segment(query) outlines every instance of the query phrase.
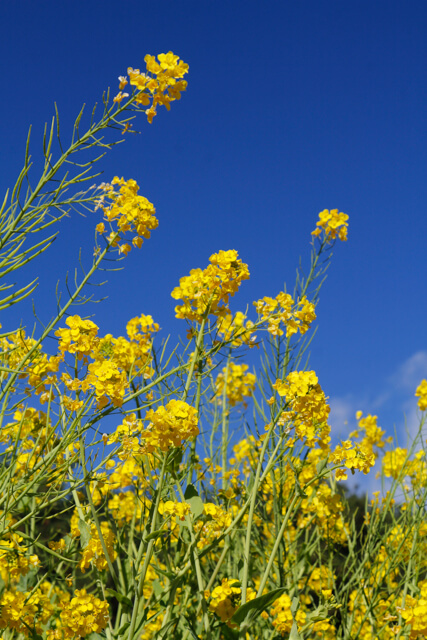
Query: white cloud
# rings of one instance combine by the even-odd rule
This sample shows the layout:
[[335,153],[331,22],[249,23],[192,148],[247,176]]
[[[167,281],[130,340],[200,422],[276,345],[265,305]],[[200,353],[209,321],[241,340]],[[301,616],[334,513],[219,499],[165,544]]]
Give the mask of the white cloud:
[[422,379],[427,377],[427,351],[422,350],[417,352],[407,359],[403,364],[399,366],[394,374],[390,378],[390,383],[397,389],[415,392],[416,387],[418,386]]
[[[331,397],[330,401],[331,411],[329,422],[333,429],[333,434],[339,438],[348,431],[347,422],[350,430],[355,427],[355,411],[362,410],[365,415],[369,413],[376,413],[379,417],[378,422],[381,426],[384,419],[381,414],[385,415],[389,423],[387,431],[393,434],[394,425],[406,425],[406,429],[412,437],[417,433],[419,422],[419,413],[415,396],[415,390],[423,378],[427,378],[427,351],[421,350],[412,355],[399,365],[393,373],[384,380],[378,382],[378,388],[374,389],[371,397],[364,397],[356,392],[347,394],[342,397]],[[390,421],[390,414],[394,415]]]
[[355,414],[359,407],[356,404],[355,398],[350,394],[344,397],[334,397],[330,398],[329,403],[331,410],[328,422],[332,429],[332,436],[341,439],[347,438],[348,433],[355,427]]
[[420,428],[420,419],[421,415],[418,406],[415,396],[402,404],[402,412],[404,415],[404,424],[405,434],[409,442],[401,443],[405,445],[409,445],[413,440],[418,433]]
[[[356,390],[341,397],[331,397],[329,402],[331,409],[329,420],[331,427],[332,444],[347,437],[356,426],[355,413],[361,409],[365,415],[372,413],[378,414],[378,424],[385,430],[387,436],[396,436],[398,440],[398,446],[409,447],[419,430],[420,420],[420,413],[415,395],[415,391],[422,379],[427,378],[427,351],[422,350],[415,353],[398,366],[394,372],[384,380],[378,380],[378,388],[373,389],[371,395],[367,396],[361,391]],[[376,466],[368,476],[356,474],[348,479],[348,485],[351,489],[369,493],[380,488],[380,480],[374,478],[381,465],[378,461]]]

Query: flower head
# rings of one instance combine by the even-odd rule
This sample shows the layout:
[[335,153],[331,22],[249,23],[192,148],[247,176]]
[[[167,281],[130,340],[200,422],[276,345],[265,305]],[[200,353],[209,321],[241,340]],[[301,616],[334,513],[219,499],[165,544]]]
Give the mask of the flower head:
[[233,250],[224,251],[222,250],[210,257],[210,263],[206,269],[192,269],[189,275],[180,279],[180,285],[173,290],[171,296],[177,300],[182,300],[182,304],[175,307],[176,317],[201,322],[206,313],[217,316],[223,316],[230,296],[234,296],[243,280],[249,279],[249,273],[248,266],[239,259],[237,251]]
[[348,215],[341,212],[340,214],[338,209],[328,210],[326,209],[319,213],[319,219],[317,223],[317,228],[312,233],[313,236],[320,236],[323,230],[326,242],[330,242],[338,237],[339,239],[343,241],[347,240]]

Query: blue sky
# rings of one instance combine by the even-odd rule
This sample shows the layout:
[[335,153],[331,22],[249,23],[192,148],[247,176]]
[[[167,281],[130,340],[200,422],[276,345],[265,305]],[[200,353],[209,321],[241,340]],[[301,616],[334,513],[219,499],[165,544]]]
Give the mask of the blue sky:
[[[427,6],[425,2],[305,0],[301,2],[240,0],[144,2],[23,1],[0,3],[2,94],[0,106],[1,165],[0,192],[13,184],[21,168],[28,125],[33,124],[32,152],[37,165],[44,122],[50,120],[56,100],[65,138],[83,102],[90,108],[110,85],[115,93],[118,76],[126,73],[127,66],[144,67],[143,55],[172,51],[190,65],[188,90],[170,112],[162,111],[150,127],[141,115],[136,126],[143,134],[129,137],[100,164],[106,182],[116,175],[137,179],[143,194],[155,204],[160,225],[143,247],[126,258],[124,272],[110,274],[106,301],[91,310],[102,333],[123,334],[127,320],[141,313],[152,314],[165,333],[185,334],[185,325],[174,318],[171,290],[192,267],[205,267],[212,252],[234,248],[250,267],[251,281],[244,283],[232,307],[242,309],[263,295],[276,295],[286,281],[291,290],[300,254],[308,264],[310,236],[320,210],[337,207],[349,215],[349,242],[337,245],[318,308],[319,328],[311,350],[311,362],[333,407],[332,423],[337,434],[346,434],[345,422],[359,409],[377,414],[384,429],[402,431],[404,411],[414,421],[414,389],[427,374],[426,314],[427,160]],[[66,221],[56,245],[34,267],[41,280],[35,299],[40,317],[46,321],[55,310],[55,282],[77,263],[79,246],[90,255],[93,246],[92,229],[98,218],[95,214],[85,219],[75,216]],[[32,309],[29,303],[3,316],[6,329],[22,317],[28,325]]]

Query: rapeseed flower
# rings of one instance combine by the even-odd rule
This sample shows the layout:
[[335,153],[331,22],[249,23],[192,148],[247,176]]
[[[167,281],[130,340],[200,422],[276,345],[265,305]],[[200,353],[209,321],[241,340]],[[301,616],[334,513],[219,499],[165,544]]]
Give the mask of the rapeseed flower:
[[223,316],[226,312],[226,307],[230,297],[235,295],[243,280],[249,279],[249,273],[248,266],[239,259],[237,251],[233,250],[221,251],[210,256],[210,264],[205,270],[199,269],[190,270],[190,275],[180,279],[180,284],[171,293],[172,298],[184,301],[175,308],[176,317],[201,323],[206,313],[216,316]]

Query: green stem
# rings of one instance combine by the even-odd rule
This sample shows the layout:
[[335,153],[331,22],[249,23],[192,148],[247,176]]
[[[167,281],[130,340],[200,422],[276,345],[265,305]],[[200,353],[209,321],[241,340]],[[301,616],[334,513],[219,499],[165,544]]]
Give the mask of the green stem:
[[231,357],[231,349],[230,351],[227,360],[226,368],[223,382],[222,405],[222,440],[221,444],[222,456],[222,487],[225,491],[227,484],[227,480],[226,476],[227,468],[228,435],[227,388],[228,377]]
[[[140,603],[143,598],[143,589],[146,575],[150,562],[156,540],[152,537],[148,543],[144,561],[135,595],[135,599],[132,614],[128,635],[128,640],[133,640],[139,607]],[[156,528],[157,518],[163,485],[165,478],[168,455],[167,452],[164,456],[160,473],[159,482],[156,493],[156,498],[153,511],[150,530],[150,534],[153,534]],[[138,554],[136,568],[138,569],[146,543],[146,539],[148,536],[145,529]]]

